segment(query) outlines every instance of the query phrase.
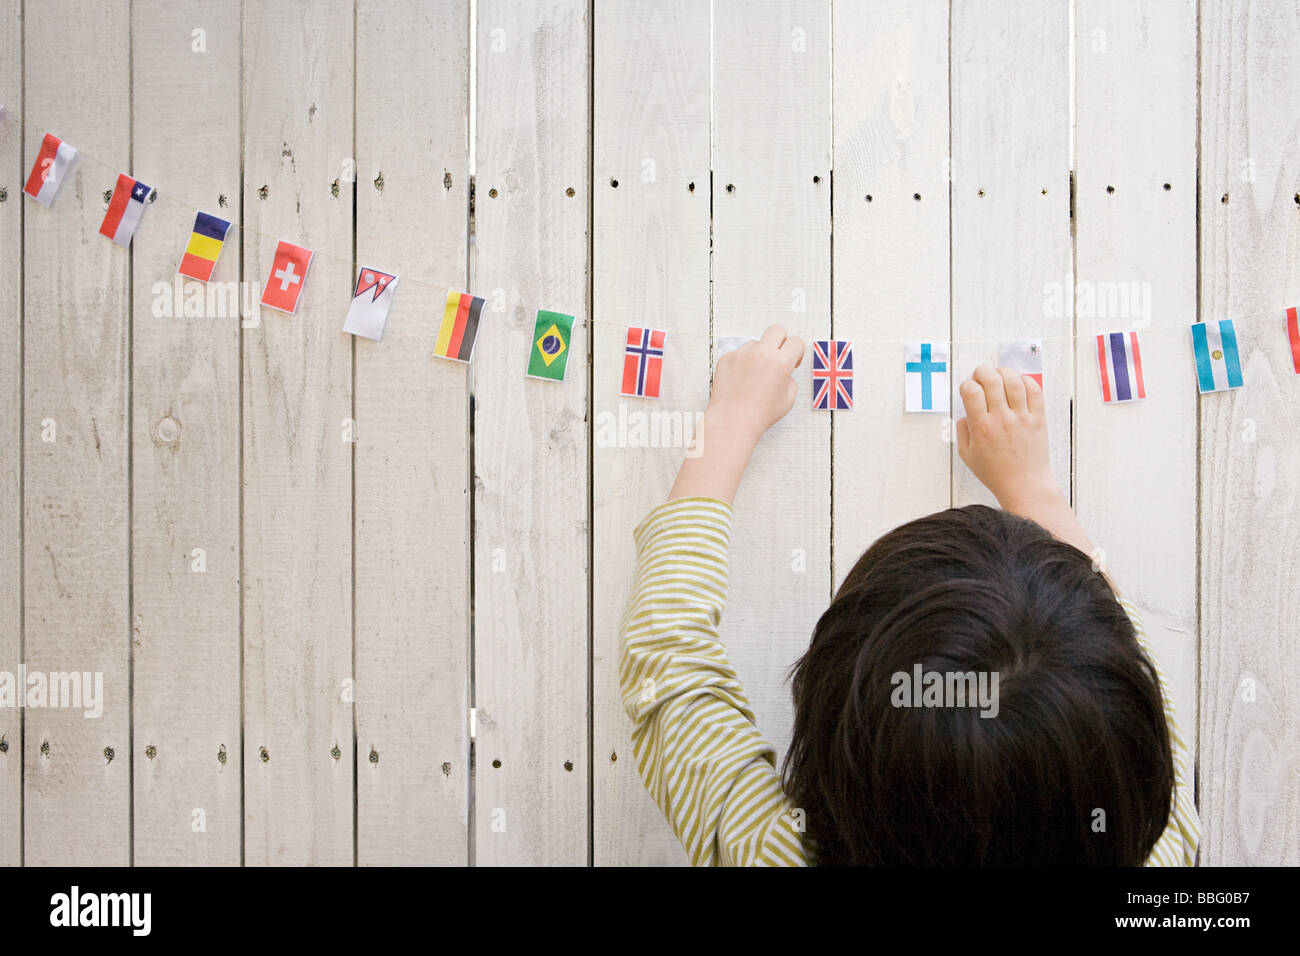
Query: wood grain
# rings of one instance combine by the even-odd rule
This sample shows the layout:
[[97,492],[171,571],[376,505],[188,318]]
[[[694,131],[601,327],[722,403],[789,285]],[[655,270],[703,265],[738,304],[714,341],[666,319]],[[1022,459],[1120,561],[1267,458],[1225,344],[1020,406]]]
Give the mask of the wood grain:
[[[593,389],[592,396],[593,620],[594,858],[597,865],[684,863],[685,854],[639,778],[631,746],[630,725],[619,692],[620,626],[636,569],[632,530],[650,510],[665,499],[684,452],[684,447],[633,447],[638,431],[618,423],[641,421],[648,436],[650,414],[692,416],[706,406],[709,385],[710,101],[710,6],[707,0],[671,0],[651,5],[603,4],[595,8],[593,211]],[[663,362],[662,400],[627,398],[619,395],[627,326],[670,329]]]
[[[486,302],[473,364],[474,425],[475,699],[477,718],[475,804],[475,860],[478,865],[585,865],[588,861],[588,538],[587,305],[588,137],[588,6],[585,0],[558,0],[524,8],[505,0],[490,0],[477,6],[476,193],[471,286]],[[563,384],[526,378],[538,308],[576,315]]]
[[1200,246],[1202,319],[1237,318],[1245,388],[1200,398],[1200,808],[1205,835],[1201,861],[1211,865],[1295,865],[1300,862],[1300,805],[1296,798],[1296,769],[1300,764],[1300,713],[1294,677],[1300,665],[1297,621],[1300,617],[1300,424],[1300,379],[1292,364],[1284,323],[1284,308],[1300,304],[1300,258],[1297,247],[1300,181],[1300,19],[1293,5],[1238,1],[1201,5]]
[[[759,335],[773,322],[807,342],[830,337],[830,237],[831,88],[830,3],[824,0],[760,6],[730,0],[713,4],[714,207],[713,218],[713,335]],[[799,389],[794,408],[764,436],[753,457],[735,501],[731,553],[735,565],[720,633],[762,731],[783,756],[794,722],[787,670],[806,649],[813,628],[826,606],[830,588],[830,441],[832,422],[845,429],[855,413],[813,410],[810,353],[795,374]]]
[[865,4],[836,4],[834,26],[834,327],[836,336],[860,343],[855,349],[856,406],[851,414],[837,416],[834,447],[834,577],[836,588],[874,539],[898,524],[948,507],[951,494],[952,427],[947,415],[904,414],[903,341],[950,339],[948,156],[949,132],[949,78],[947,52],[948,5],[920,3],[907,8],[882,0]]
[[[24,728],[24,862],[29,865],[125,865],[130,862],[131,752],[129,485],[130,299],[129,253],[98,233],[107,204],[103,197],[130,163],[130,81],[126,57],[104,58],[103,51],[129,49],[129,7],[124,0],[87,6],[68,0],[52,0],[24,22],[25,156],[35,158],[47,129],[82,151],[49,209],[24,196],[24,460],[23,467],[24,657],[29,673],[76,672],[102,675],[102,715],[87,719],[85,708],[28,708]],[[94,84],[65,66],[69,63],[96,63]]]
[[[133,175],[158,190],[133,241],[132,406],[132,573],[134,636],[134,853],[139,865],[239,865],[242,853],[242,770],[239,759],[241,694],[239,565],[241,550],[239,517],[240,433],[239,315],[221,308],[188,317],[176,304],[174,275],[195,219],[195,207],[229,220],[237,220],[240,176],[239,133],[240,4],[235,0],[213,4],[188,0],[156,10],[132,8]],[[237,221],[213,273],[212,283],[235,283],[240,275]],[[205,104],[202,110],[175,110],[177,99]],[[198,295],[203,285],[182,279],[185,295]]]
[[[1195,749],[1196,633],[1197,401],[1188,327],[1196,311],[1196,4],[1190,0],[1134,4],[1117,0],[1083,0],[1076,8],[1077,113],[1076,226],[1078,299],[1074,493],[1076,512],[1100,551],[1094,558],[1108,569],[1126,596],[1136,601],[1171,688],[1185,742]],[[1138,329],[1147,399],[1108,406],[1101,401],[1095,335]],[[1160,541],[1161,560],[1150,560],[1150,542]]]
[[[467,238],[469,30],[467,5],[457,2],[366,2],[357,11],[357,263],[396,273],[400,282],[382,342],[356,339],[355,566],[357,701],[357,855],[361,865],[462,865],[468,860],[469,730],[468,402],[465,367],[433,356],[433,341],[449,284],[464,287]],[[340,334],[344,310],[328,316],[330,335]]]
[[243,333],[244,555],[244,683],[245,861],[249,864],[348,864],[353,862],[353,711],[347,693],[353,673],[352,564],[352,445],[346,430],[352,415],[352,343],[340,330],[352,289],[352,183],[345,178],[353,157],[353,5],[342,0],[292,6],[255,0],[244,7],[244,276],[262,286],[268,277],[279,237],[314,250],[296,316],[262,308],[258,323]]

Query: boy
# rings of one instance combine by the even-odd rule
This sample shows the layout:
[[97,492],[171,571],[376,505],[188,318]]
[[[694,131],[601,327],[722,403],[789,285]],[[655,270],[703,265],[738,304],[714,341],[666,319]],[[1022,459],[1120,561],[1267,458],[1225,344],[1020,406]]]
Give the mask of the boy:
[[[1189,785],[1188,756],[1134,604],[1118,598],[1108,577],[1091,566],[1093,547],[1050,473],[1042,391],[1031,378],[981,365],[959,388],[967,416],[957,422],[958,454],[1003,506],[949,509],[896,528],[870,547],[842,584],[794,672],[795,729],[783,776],[777,774],[774,749],[762,736],[716,632],[725,599],[731,504],[756,443],[793,405],[804,344],[773,325],[760,339],[720,358],[699,437],[699,456],[686,458],[667,500],[637,527],[638,576],[624,624],[621,687],[641,776],[696,865],[982,865],[1015,864],[1194,865],[1200,833]],[[998,700],[917,707],[897,689],[911,674],[979,674]]]

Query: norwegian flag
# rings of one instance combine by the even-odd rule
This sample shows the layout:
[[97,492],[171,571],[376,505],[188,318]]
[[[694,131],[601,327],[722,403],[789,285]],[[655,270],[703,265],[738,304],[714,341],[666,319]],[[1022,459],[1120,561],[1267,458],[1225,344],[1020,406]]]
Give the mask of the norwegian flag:
[[659,397],[663,357],[667,332],[648,328],[628,327],[622,387],[622,395],[653,398]]
[[813,362],[812,371],[814,387],[813,408],[824,410],[847,410],[852,408],[853,361],[851,341],[829,340],[813,341]]
[[99,232],[121,246],[128,246],[141,220],[147,198],[152,191],[150,187],[124,174],[120,173]]
[[274,258],[272,268],[261,298],[261,305],[291,314],[296,312],[307,269],[314,254],[312,250],[281,240],[278,244]]

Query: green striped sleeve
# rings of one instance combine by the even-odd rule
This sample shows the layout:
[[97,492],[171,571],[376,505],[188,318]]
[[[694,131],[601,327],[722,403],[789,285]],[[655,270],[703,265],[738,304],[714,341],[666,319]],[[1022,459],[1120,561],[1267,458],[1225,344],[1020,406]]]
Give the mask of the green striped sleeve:
[[739,680],[729,662],[717,631],[725,603],[728,576],[727,555],[733,510],[723,501],[707,498],[683,498],[670,501],[652,511],[633,533],[639,559],[634,592],[623,621],[620,687],[625,708],[633,723],[632,742],[640,776],[695,865],[806,865],[801,839],[780,786],[774,747],[761,736]]
[[1192,771],[1189,754],[1177,720],[1174,704],[1168,690],[1168,682],[1143,626],[1139,610],[1132,601],[1120,597],[1119,602],[1130,617],[1136,631],[1139,645],[1153,665],[1159,679],[1166,718],[1171,737],[1175,784],[1170,816],[1165,830],[1148,857],[1145,866],[1195,866],[1201,834],[1201,827],[1192,789]]

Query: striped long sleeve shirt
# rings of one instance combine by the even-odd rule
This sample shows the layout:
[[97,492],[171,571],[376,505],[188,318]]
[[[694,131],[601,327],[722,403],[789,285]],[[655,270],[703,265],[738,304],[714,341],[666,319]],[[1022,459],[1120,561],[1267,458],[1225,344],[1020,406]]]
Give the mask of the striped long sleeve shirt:
[[[624,618],[620,681],[623,704],[633,723],[633,751],[644,784],[666,817],[694,865],[807,866],[796,818],[782,790],[774,748],[763,736],[718,634],[728,581],[728,549],[733,509],[722,500],[682,497],[655,508],[633,532],[639,559],[634,593]],[[1136,606],[1120,599],[1137,632],[1138,641],[1159,675],[1172,745],[1175,785],[1167,827],[1146,861],[1147,866],[1195,865],[1201,827],[1191,792],[1189,758],[1157,658],[1150,647]]]

